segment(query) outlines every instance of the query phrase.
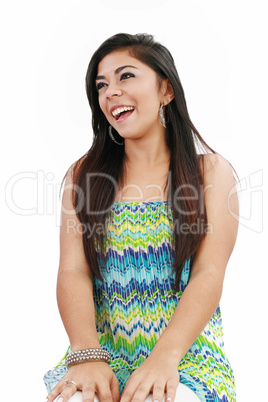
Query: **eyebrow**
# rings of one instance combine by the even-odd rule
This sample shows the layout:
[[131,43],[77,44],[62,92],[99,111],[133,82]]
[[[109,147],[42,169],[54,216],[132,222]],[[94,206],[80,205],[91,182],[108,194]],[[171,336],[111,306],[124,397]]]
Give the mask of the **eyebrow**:
[[[137,67],[130,65],[125,65],[120,67],[119,67],[115,70],[114,74],[115,72],[115,75],[119,74],[123,69],[131,67],[132,68],[138,69]],[[105,79],[105,76],[104,75],[101,75],[97,76],[95,80]]]

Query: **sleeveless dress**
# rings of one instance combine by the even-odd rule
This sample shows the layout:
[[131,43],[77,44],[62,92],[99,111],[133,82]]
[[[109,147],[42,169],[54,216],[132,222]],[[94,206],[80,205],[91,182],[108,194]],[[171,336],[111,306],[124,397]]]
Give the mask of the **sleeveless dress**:
[[[152,202],[114,202],[108,215],[105,236],[105,243],[107,254],[105,267],[96,248],[100,269],[105,279],[103,283],[94,276],[94,296],[96,324],[100,345],[111,354],[110,366],[118,379],[121,393],[131,374],[147,357],[169,323],[182,294],[189,281],[191,258],[185,262],[178,291],[173,291],[175,277],[171,269],[174,258],[174,250],[172,246],[172,208],[169,208],[168,201],[156,201]],[[233,372],[224,350],[223,333],[220,306],[218,306],[209,322],[179,364],[180,382],[187,386],[204,402],[212,401],[227,402],[236,401],[235,384]],[[44,375],[44,381],[49,393],[68,370],[65,365],[65,358],[71,351],[70,345],[65,355],[55,367]]]

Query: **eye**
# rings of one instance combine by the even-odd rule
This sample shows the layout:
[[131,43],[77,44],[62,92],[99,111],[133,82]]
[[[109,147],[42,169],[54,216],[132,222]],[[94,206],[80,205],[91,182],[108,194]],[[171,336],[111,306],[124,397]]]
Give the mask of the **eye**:
[[108,85],[103,82],[99,82],[101,83],[96,84],[97,91],[98,91],[106,85]]
[[135,75],[131,73],[126,73],[128,72],[124,73],[123,73],[120,78],[120,80],[129,79],[127,78],[135,77]]

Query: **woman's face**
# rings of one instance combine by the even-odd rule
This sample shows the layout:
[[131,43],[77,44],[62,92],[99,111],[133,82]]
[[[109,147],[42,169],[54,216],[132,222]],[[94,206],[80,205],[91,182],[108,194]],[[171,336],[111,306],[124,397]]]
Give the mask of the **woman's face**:
[[156,131],[163,134],[164,130],[159,118],[159,109],[162,102],[163,104],[163,96],[159,88],[159,81],[156,72],[145,64],[130,55],[127,50],[119,50],[106,55],[99,64],[96,80],[96,86],[98,91],[100,108],[106,117],[110,125],[124,138],[140,138],[145,135],[156,135]]

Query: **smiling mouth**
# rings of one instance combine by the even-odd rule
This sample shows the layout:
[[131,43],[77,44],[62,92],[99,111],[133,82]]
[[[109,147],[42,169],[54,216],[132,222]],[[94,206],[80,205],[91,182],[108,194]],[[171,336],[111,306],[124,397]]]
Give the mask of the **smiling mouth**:
[[112,114],[116,121],[120,121],[124,120],[132,114],[135,109],[133,106],[126,106],[124,107],[120,107],[116,109],[112,112]]

